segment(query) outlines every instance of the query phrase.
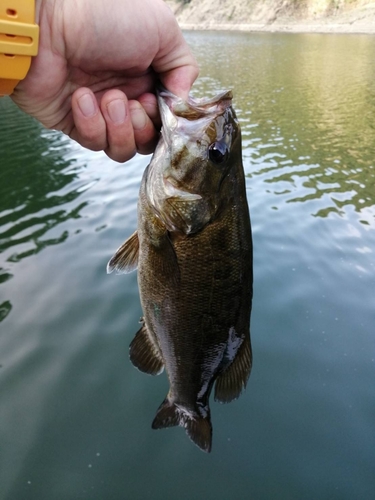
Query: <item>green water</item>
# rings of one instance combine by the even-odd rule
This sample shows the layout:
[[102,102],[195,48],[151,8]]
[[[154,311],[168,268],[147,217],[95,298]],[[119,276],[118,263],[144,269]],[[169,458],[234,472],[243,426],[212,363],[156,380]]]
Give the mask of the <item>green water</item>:
[[153,378],[134,370],[126,354],[141,315],[135,273],[125,276],[106,275],[104,267],[116,248],[136,228],[136,203],[141,175],[150,158],[137,157],[125,165],[113,163],[102,154],[88,152],[57,132],[47,131],[17,110],[7,98],[0,102],[0,500],[204,499],[211,500],[373,499],[375,485],[375,40],[374,36],[294,35],[192,32],[185,35],[201,65],[201,76],[194,88],[195,95],[210,95],[222,88],[234,88],[236,110],[242,124],[245,168],[254,239],[254,296],[252,322],[254,366],[246,393],[230,405],[211,404],[214,431],[213,452],[208,456],[197,449],[180,428],[152,431],[151,421],[167,390],[166,374]]

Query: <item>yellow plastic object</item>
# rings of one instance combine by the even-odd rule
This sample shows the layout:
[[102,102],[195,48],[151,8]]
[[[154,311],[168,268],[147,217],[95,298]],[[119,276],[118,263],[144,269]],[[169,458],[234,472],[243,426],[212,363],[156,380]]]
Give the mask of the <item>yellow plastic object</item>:
[[0,0],[0,96],[11,94],[19,81],[25,78],[30,67],[31,61],[31,56],[35,56],[38,52],[39,32],[39,28],[35,23],[35,0]]

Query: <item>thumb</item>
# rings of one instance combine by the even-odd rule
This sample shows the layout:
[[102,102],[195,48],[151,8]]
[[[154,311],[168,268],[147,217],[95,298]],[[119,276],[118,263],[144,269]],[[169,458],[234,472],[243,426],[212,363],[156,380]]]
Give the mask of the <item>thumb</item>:
[[189,94],[191,88],[198,75],[199,71],[198,67],[194,60],[192,62],[175,68],[165,72],[159,74],[159,78],[166,89],[185,100],[186,100]]
[[186,99],[194,82],[198,76],[199,72],[198,65],[189,47],[184,38],[175,18],[171,12],[168,13],[172,16],[169,19],[168,30],[164,28],[160,30],[161,36],[159,50],[153,61],[152,66],[165,88],[181,98]]

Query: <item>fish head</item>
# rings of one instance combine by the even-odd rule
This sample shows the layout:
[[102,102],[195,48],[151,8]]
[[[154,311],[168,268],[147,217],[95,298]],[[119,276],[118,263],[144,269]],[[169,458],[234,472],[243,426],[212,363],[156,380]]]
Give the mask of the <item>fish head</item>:
[[190,97],[185,101],[166,90],[158,93],[158,100],[162,122],[161,137],[149,167],[146,189],[148,200],[169,231],[176,231],[191,234],[200,230],[215,217],[223,197],[222,188],[223,181],[235,165],[241,164],[241,150],[240,127],[234,111],[231,105],[232,95],[231,91],[224,92],[211,99],[194,99]]

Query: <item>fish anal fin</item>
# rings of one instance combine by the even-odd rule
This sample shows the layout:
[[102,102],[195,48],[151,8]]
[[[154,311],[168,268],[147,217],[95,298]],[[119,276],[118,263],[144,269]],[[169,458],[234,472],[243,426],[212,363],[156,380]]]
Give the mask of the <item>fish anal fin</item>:
[[167,397],[163,402],[158,409],[155,417],[152,424],[152,429],[158,429],[177,426],[180,425],[180,417],[178,409],[174,403],[171,403]]
[[211,451],[212,441],[212,427],[209,414],[205,417],[194,415],[192,415],[172,402],[171,403],[167,397],[160,406],[153,421],[152,426],[153,429],[158,429],[176,426],[180,426],[184,427],[189,438],[202,450],[208,453]]
[[115,269],[118,274],[125,273],[129,273],[137,269],[138,263],[139,243],[137,230],[118,248],[118,249],[110,260],[107,265],[107,273],[112,273]]
[[138,368],[141,371],[153,375],[158,375],[163,371],[164,365],[163,360],[158,348],[150,336],[145,322],[140,329],[139,329],[130,345],[129,350],[130,359],[134,366]]
[[222,403],[227,403],[239,397],[242,391],[246,386],[250,373],[252,365],[252,355],[249,335],[247,335],[241,345],[233,361],[226,370],[221,373],[216,380],[214,399]]

